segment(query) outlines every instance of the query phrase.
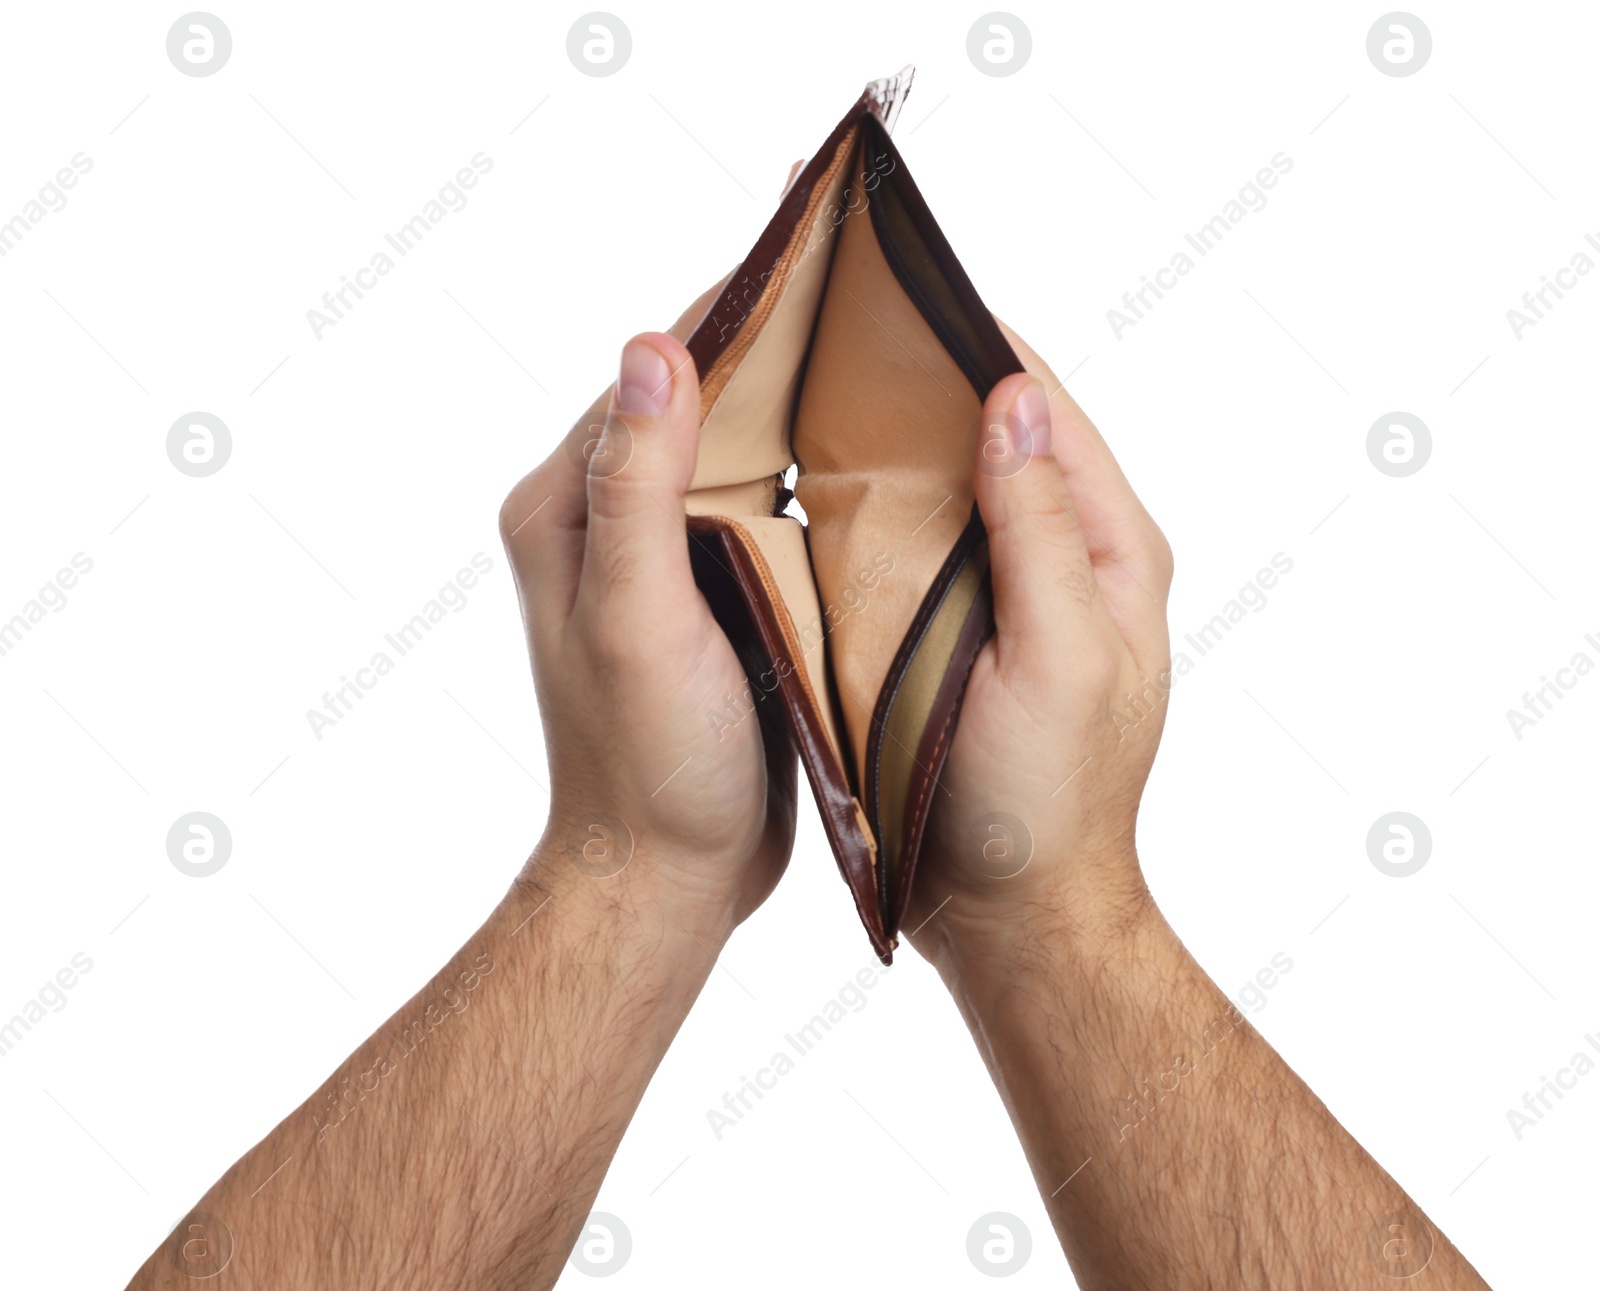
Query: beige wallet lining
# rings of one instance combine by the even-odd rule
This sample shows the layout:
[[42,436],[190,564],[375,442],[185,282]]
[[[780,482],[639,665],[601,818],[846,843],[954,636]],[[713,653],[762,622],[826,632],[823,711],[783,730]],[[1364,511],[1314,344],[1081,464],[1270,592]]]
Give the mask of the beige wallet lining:
[[[701,381],[704,409],[699,460],[687,506],[691,514],[723,516],[738,523],[758,548],[789,612],[823,729],[841,768],[860,797],[873,712],[896,652],[972,508],[971,463],[980,405],[971,385],[901,287],[881,249],[868,208],[881,177],[863,163],[861,131],[848,132],[759,299],[734,339]],[[772,513],[778,476],[798,462],[795,494],[809,521]],[[914,748],[884,751],[906,780]]]

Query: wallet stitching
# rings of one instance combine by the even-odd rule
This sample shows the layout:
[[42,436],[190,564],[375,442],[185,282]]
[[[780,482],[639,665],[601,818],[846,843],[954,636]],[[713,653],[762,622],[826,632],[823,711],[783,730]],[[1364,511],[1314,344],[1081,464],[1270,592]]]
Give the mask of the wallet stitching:
[[778,305],[809,238],[816,215],[834,179],[853,154],[858,134],[853,131],[841,141],[827,169],[818,179],[789,239],[772,268],[755,305],[741,322],[735,335],[713,363],[702,382],[702,417],[707,416],[731,378],[734,370],[753,346]]
[[[945,741],[949,736],[961,707],[959,700],[950,706],[938,738],[933,747],[929,759],[930,763],[937,763]],[[923,786],[916,799],[913,810],[915,815],[921,814],[924,801],[926,800],[937,778],[919,767],[922,772]],[[921,841],[921,831],[919,831],[915,843],[915,853],[920,853]],[[976,655],[967,666],[969,678],[972,665],[976,663]],[[959,666],[957,659],[952,659],[951,666]],[[961,690],[965,691],[965,683]]]
[[[880,699],[881,721],[874,722],[871,763],[873,798],[878,830],[883,829],[880,783],[883,735],[887,734],[888,719],[914,659],[952,589],[960,570],[967,563],[963,559],[942,588],[937,583],[930,591],[938,590],[938,597],[928,609],[931,596],[919,610],[918,619],[904,640],[892,667],[892,688],[886,688]],[[883,872],[882,895],[886,925],[888,920],[889,867],[900,857],[882,857]],[[915,810],[920,813],[923,798],[932,782],[913,754],[913,764],[926,782],[923,794],[918,797]],[[939,744],[935,744],[932,756],[937,757]],[[950,568],[951,560],[947,557],[946,568]],[[876,865],[874,879],[877,884]],[[945,736],[941,733],[940,744]]]
[[[969,614],[982,612],[989,621],[988,626],[979,629],[972,647],[952,657],[950,670],[960,669],[960,680],[948,709],[946,720],[937,740],[928,754],[928,765],[942,768],[943,745],[949,737],[964,706],[965,697],[978,657],[993,634],[991,598],[988,611],[980,611],[980,603],[987,597],[992,598],[990,575],[985,574]],[[904,853],[905,881],[896,893],[895,907],[889,913],[885,929],[897,929],[909,896],[909,890],[926,836],[926,817],[922,815],[923,804],[938,779],[938,774],[924,772],[925,786],[908,815]]]
[[793,632],[793,621],[769,566],[749,530],[732,518],[721,517],[743,542],[776,614],[780,634],[793,666],[792,670],[806,696],[819,713],[822,711],[811,683],[803,649],[798,651],[798,661],[794,658],[798,641],[797,633]]
[[[723,301],[731,299],[734,290],[729,286],[735,274],[747,269],[752,259],[776,240],[780,245],[777,250],[765,251],[775,260],[794,233],[798,214],[791,218],[786,213],[797,204],[808,204],[817,179],[814,174],[830,147],[834,147],[852,129],[858,128],[865,114],[883,118],[869,87],[833,129],[786,194],[777,212],[738,267],[724,281],[718,295],[699,322],[687,343],[699,372],[708,373],[746,322],[744,317],[731,325],[733,336],[727,335],[729,328],[722,328],[714,339],[709,333],[710,321]],[[780,239],[775,232],[785,228]],[[910,87],[908,82],[901,95]]]
[[[953,727],[958,708],[953,704],[938,738],[933,748],[930,760],[937,760],[944,743]],[[924,774],[924,785],[917,797],[914,811],[920,815],[924,803],[937,777]],[[917,849],[920,853],[920,836]]]
[[[981,528],[973,529],[977,514],[975,504],[973,514],[939,569],[892,661],[872,715],[872,737],[869,741],[867,787],[870,791],[874,815],[881,815],[878,786],[881,769],[882,737],[886,731],[889,715],[911,663],[961,572],[970,559],[983,533]],[[881,831],[882,823],[880,818],[876,823]],[[885,866],[892,859],[885,857]]]
[[[790,658],[791,671],[814,710],[821,711],[811,683],[803,649],[796,652],[797,634],[793,634],[793,621],[766,560],[750,531],[730,517],[720,517],[740,539],[774,610],[779,632]],[[869,873],[872,878],[875,897],[881,898],[876,861],[876,841],[868,831],[861,831],[869,853]],[[859,800],[852,794],[851,799],[859,811]],[[824,734],[823,741],[832,753],[831,744]]]

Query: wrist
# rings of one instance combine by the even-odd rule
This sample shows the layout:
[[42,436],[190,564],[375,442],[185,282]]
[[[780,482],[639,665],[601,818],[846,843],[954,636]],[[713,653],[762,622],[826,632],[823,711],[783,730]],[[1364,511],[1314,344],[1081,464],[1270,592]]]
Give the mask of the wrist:
[[711,970],[736,922],[732,899],[685,880],[671,860],[643,847],[610,848],[611,839],[550,828],[514,881],[501,910],[505,934],[521,940],[532,932],[553,942],[568,959],[616,974],[644,990],[660,990],[666,1002],[686,1012]]
[[[1032,887],[994,896],[954,895],[927,923],[916,939],[917,950],[930,960],[953,993],[962,996],[1008,985],[1040,971],[1092,971],[1140,956],[1154,934],[1170,932],[1144,882],[1136,858],[1131,855],[1115,864],[1091,865],[1077,860],[1055,868],[1070,873],[1053,881],[1038,874]],[[1086,872],[1111,876],[1087,881]]]

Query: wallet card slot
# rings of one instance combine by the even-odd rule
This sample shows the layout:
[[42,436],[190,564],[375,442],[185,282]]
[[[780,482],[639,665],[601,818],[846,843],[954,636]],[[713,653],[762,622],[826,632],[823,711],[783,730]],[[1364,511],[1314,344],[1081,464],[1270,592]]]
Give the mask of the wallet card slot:
[[979,652],[994,630],[986,543],[975,508],[968,526],[954,548],[902,644],[874,712],[865,808],[878,840],[879,893],[886,930],[893,938],[902,919],[926,826],[970,673]]

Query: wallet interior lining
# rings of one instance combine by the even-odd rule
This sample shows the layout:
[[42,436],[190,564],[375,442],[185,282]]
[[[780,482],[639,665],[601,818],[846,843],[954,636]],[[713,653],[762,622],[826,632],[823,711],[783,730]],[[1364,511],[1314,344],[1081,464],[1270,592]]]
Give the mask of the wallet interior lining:
[[793,424],[792,441],[800,471],[793,490],[806,515],[812,567],[830,628],[829,663],[838,694],[858,793],[869,797],[874,713],[900,646],[972,511],[971,471],[980,406],[971,384],[901,284],[884,252],[870,211],[895,179],[875,170],[864,147],[853,173],[868,176],[867,206],[851,210],[841,225]]
[[[917,775],[926,729],[982,574],[963,570],[914,644],[905,639],[972,513],[971,464],[980,410],[969,363],[930,327],[923,310],[955,307],[955,300],[914,300],[903,284],[938,272],[896,192],[891,151],[870,120],[847,131],[736,335],[702,379],[701,454],[688,504],[691,514],[727,517],[741,542],[757,549],[787,610],[789,647],[804,656],[808,698],[829,741],[838,783],[876,818],[869,823],[883,840],[878,867],[899,856],[912,786],[930,777]],[[794,490],[809,522],[774,514],[778,478],[793,462],[800,467]],[[889,909],[892,874],[875,872],[880,906]],[[896,240],[887,255],[879,233]]]
[[859,128],[847,132],[809,201],[804,215],[735,339],[712,366],[701,385],[703,410],[700,455],[686,506],[691,514],[723,516],[743,523],[776,580],[800,639],[810,692],[817,698],[817,717],[827,737],[841,783],[853,783],[835,712],[827,667],[823,609],[811,570],[804,526],[792,516],[773,516],[777,479],[796,462],[791,442],[793,411],[834,252],[836,221],[860,137]]

